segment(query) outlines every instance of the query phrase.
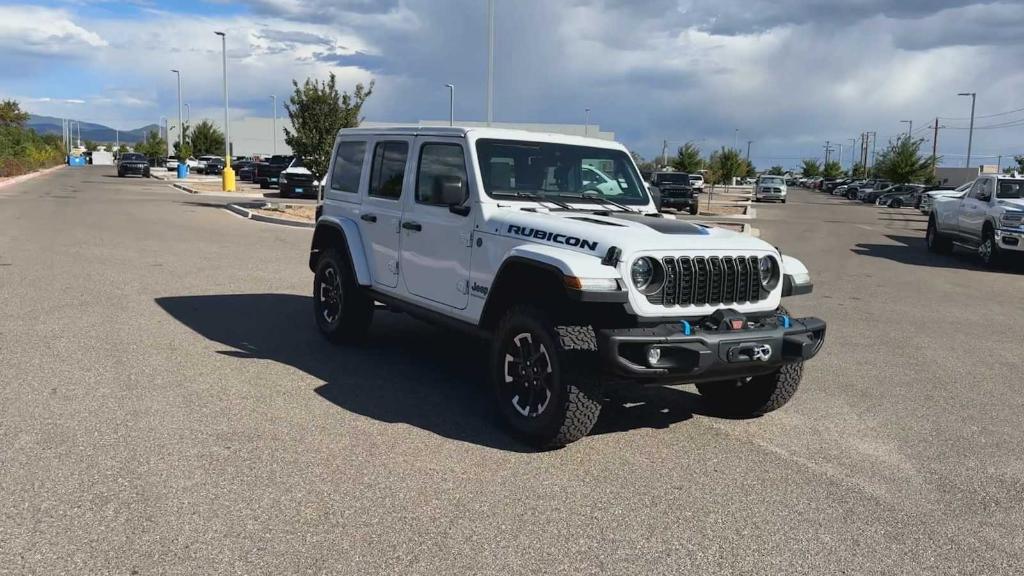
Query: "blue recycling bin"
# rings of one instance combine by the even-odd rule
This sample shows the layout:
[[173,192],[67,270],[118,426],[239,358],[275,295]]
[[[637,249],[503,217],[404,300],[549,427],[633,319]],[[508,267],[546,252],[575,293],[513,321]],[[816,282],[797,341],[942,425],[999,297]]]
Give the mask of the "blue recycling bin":
[[86,166],[86,158],[82,156],[70,156],[69,159],[69,166]]
[[188,165],[184,162],[180,161],[177,167],[177,179],[183,179],[187,178],[188,174]]

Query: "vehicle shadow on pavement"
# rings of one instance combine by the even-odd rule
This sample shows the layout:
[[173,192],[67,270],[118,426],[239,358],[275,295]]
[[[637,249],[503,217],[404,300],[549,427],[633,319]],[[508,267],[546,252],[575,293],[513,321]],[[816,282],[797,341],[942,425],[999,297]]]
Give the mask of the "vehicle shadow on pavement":
[[324,399],[348,411],[383,422],[408,424],[448,438],[507,451],[532,452],[531,448],[512,439],[496,424],[485,381],[486,344],[461,334],[432,327],[399,314],[377,310],[367,343],[353,347],[331,345],[315,328],[310,297],[287,294],[236,294],[157,298],[156,303],[170,315],[204,337],[231,348],[218,353],[241,359],[264,359],[290,365],[325,383],[313,391]]
[[[512,452],[535,452],[530,446],[517,442],[502,429],[495,415],[486,379],[488,347],[486,342],[384,310],[377,310],[367,343],[356,347],[334,346],[321,337],[314,324],[311,298],[292,294],[229,294],[156,298],[156,303],[168,314],[203,337],[230,348],[217,353],[240,359],[264,359],[292,366],[323,382],[314,393],[345,410],[383,422],[408,424],[451,439]],[[664,428],[698,414],[719,417],[706,407],[698,394],[671,388],[653,387],[617,391],[611,396],[592,434],[623,432],[640,428]]]
[[1010,264],[997,268],[989,269],[982,266],[973,252],[957,246],[951,255],[936,254],[928,251],[925,241],[923,236],[911,236],[885,235],[899,245],[885,244],[858,244],[850,250],[857,255],[882,258],[910,265],[954,269],[958,269],[1013,274],[1020,273],[1022,266]]

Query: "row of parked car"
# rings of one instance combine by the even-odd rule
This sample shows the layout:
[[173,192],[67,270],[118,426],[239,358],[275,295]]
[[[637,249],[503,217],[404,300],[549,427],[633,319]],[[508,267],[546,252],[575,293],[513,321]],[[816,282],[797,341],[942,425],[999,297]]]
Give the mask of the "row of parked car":
[[[279,188],[281,197],[314,196],[318,194],[319,184],[315,181],[311,172],[305,168],[301,158],[289,155],[275,155],[265,158],[241,156],[232,158],[231,167],[235,174],[236,181],[258,184],[261,189]],[[190,157],[185,161],[191,172],[208,175],[222,175],[225,168],[225,159],[219,156],[207,155],[196,158]],[[165,160],[166,170],[176,171],[180,162],[177,158],[170,157]]]
[[940,194],[948,192],[954,192],[954,188],[950,186],[932,186],[924,184],[912,183],[895,184],[888,180],[882,179],[848,179],[826,179],[808,187],[852,200],[858,200],[865,203],[894,208],[910,207],[919,208],[926,197],[933,193]]

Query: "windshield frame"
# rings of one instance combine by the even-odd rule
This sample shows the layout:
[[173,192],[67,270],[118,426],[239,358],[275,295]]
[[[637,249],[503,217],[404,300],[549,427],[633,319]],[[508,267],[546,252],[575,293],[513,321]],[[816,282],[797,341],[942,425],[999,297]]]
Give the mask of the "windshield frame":
[[[650,206],[652,200],[646,185],[629,153],[618,147],[606,146],[589,146],[585,144],[538,139],[518,138],[508,138],[499,136],[475,137],[471,143],[472,155],[479,178],[481,196],[494,200],[515,200],[541,203],[553,200],[571,204],[582,203],[608,206],[608,200],[633,208],[644,208]],[[581,158],[587,158],[587,153],[612,156],[608,160],[617,161],[621,159],[626,174],[633,180],[632,184],[638,192],[638,196],[608,195],[592,192],[582,195],[582,190],[562,191],[516,189],[492,191],[486,181],[483,163],[485,157],[481,148],[492,144],[518,146],[556,146],[582,149]],[[606,174],[597,167],[589,166],[614,181],[612,175]],[[536,196],[538,199],[531,199],[526,196]]]

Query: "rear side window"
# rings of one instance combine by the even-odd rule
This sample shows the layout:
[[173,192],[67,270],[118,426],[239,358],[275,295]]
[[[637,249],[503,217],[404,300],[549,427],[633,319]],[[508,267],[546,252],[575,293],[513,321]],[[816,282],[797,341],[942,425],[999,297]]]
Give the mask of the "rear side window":
[[333,190],[350,193],[357,193],[365,154],[366,142],[352,141],[344,141],[339,144],[336,153],[331,180],[331,186]]
[[442,205],[439,181],[441,176],[459,176],[464,183],[468,181],[463,149],[461,145],[455,144],[426,144],[421,148],[417,179],[416,201],[421,204]]
[[395,142],[381,142],[376,145],[374,153],[369,191],[370,196],[396,200],[401,197],[406,163],[408,152],[408,143],[397,141]]

